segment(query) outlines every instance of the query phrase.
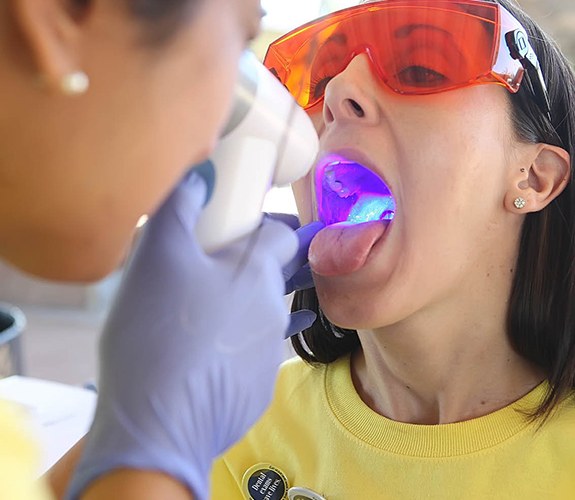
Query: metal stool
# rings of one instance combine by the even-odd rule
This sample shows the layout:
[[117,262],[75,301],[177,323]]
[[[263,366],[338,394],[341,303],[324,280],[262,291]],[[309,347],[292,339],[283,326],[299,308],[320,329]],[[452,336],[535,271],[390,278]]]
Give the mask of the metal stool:
[[6,303],[0,302],[0,378],[12,375],[23,375],[23,365],[21,339],[21,335],[26,325],[26,319],[24,313],[16,306]]

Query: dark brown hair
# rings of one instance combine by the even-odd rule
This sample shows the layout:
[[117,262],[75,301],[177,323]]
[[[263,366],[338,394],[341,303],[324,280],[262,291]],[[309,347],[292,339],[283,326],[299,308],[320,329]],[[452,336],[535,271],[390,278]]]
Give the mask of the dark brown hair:
[[[575,242],[574,235],[575,217],[574,210],[575,186],[573,179],[575,152],[575,77],[570,65],[557,46],[517,5],[509,0],[497,1],[514,15],[528,32],[530,41],[539,59],[548,90],[551,108],[551,121],[542,111],[533,98],[528,85],[523,85],[517,94],[509,94],[513,123],[518,139],[527,143],[545,143],[562,147],[571,155],[571,178],[565,190],[548,206],[540,212],[527,214],[524,222],[507,317],[507,333],[516,352],[543,370],[552,388],[533,417],[548,416],[554,408],[575,386]],[[296,292],[291,310],[310,309],[318,312],[318,319],[311,328],[292,338],[292,343],[299,356],[311,363],[329,363],[355,350],[360,345],[356,331],[341,329],[329,322],[320,310],[315,289]]]
[[[189,20],[201,3],[208,0],[124,0],[123,3],[131,15],[144,24],[144,41],[153,44],[168,40],[171,34],[176,33],[179,27],[183,24],[184,20]],[[72,0],[74,7],[80,14],[90,7],[91,0]]]

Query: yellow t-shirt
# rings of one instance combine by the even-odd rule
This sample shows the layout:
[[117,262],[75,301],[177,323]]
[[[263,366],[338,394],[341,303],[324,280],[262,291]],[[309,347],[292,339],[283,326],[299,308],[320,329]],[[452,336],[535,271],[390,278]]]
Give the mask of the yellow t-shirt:
[[37,449],[27,434],[25,427],[22,423],[23,416],[9,403],[0,400],[0,500],[47,500],[51,498],[43,481],[37,479],[39,454]]
[[499,499],[538,500],[575,499],[575,396],[568,398],[549,421],[541,428],[527,422],[520,409],[533,409],[543,398],[548,385],[542,384],[514,404],[483,417],[459,423],[440,425],[416,425],[395,422],[372,411],[359,397],[351,380],[349,356],[326,366],[312,368],[297,358],[289,361],[281,368],[273,404],[249,433],[216,462],[212,475],[212,500],[225,500],[251,498],[242,494],[242,476],[255,464],[268,464],[253,468],[248,485],[256,499],[278,500],[277,491],[282,491],[281,472],[289,487],[305,487],[328,500],[408,500]]

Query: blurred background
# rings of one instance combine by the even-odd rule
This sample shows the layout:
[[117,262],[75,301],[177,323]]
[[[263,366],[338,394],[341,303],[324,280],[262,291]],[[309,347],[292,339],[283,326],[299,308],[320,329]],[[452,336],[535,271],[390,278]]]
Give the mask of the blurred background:
[[[22,310],[26,319],[26,324],[16,341],[8,336],[5,344],[0,345],[0,377],[21,370],[25,375],[79,385],[96,380],[96,354],[97,336],[119,279],[119,272],[98,283],[90,285],[63,285],[47,283],[23,275],[0,261],[0,301],[15,304]],[[358,3],[346,0],[263,0],[262,5],[267,13],[263,20],[263,29],[261,35],[254,43],[253,49],[262,58],[271,40],[300,24],[337,9]],[[529,13],[555,38],[571,60],[575,62],[575,0],[520,0],[520,5]],[[296,212],[289,188],[272,191],[268,197],[264,209],[270,211]]]

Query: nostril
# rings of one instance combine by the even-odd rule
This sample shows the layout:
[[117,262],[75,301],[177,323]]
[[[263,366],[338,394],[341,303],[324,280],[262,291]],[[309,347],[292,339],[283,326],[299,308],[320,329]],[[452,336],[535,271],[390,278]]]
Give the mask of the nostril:
[[362,118],[365,116],[365,113],[361,106],[354,100],[352,99],[348,99],[348,101],[351,106],[353,112],[357,117]]
[[326,123],[330,123],[334,121],[336,119],[335,118],[329,106],[325,104],[324,109],[324,119]]

